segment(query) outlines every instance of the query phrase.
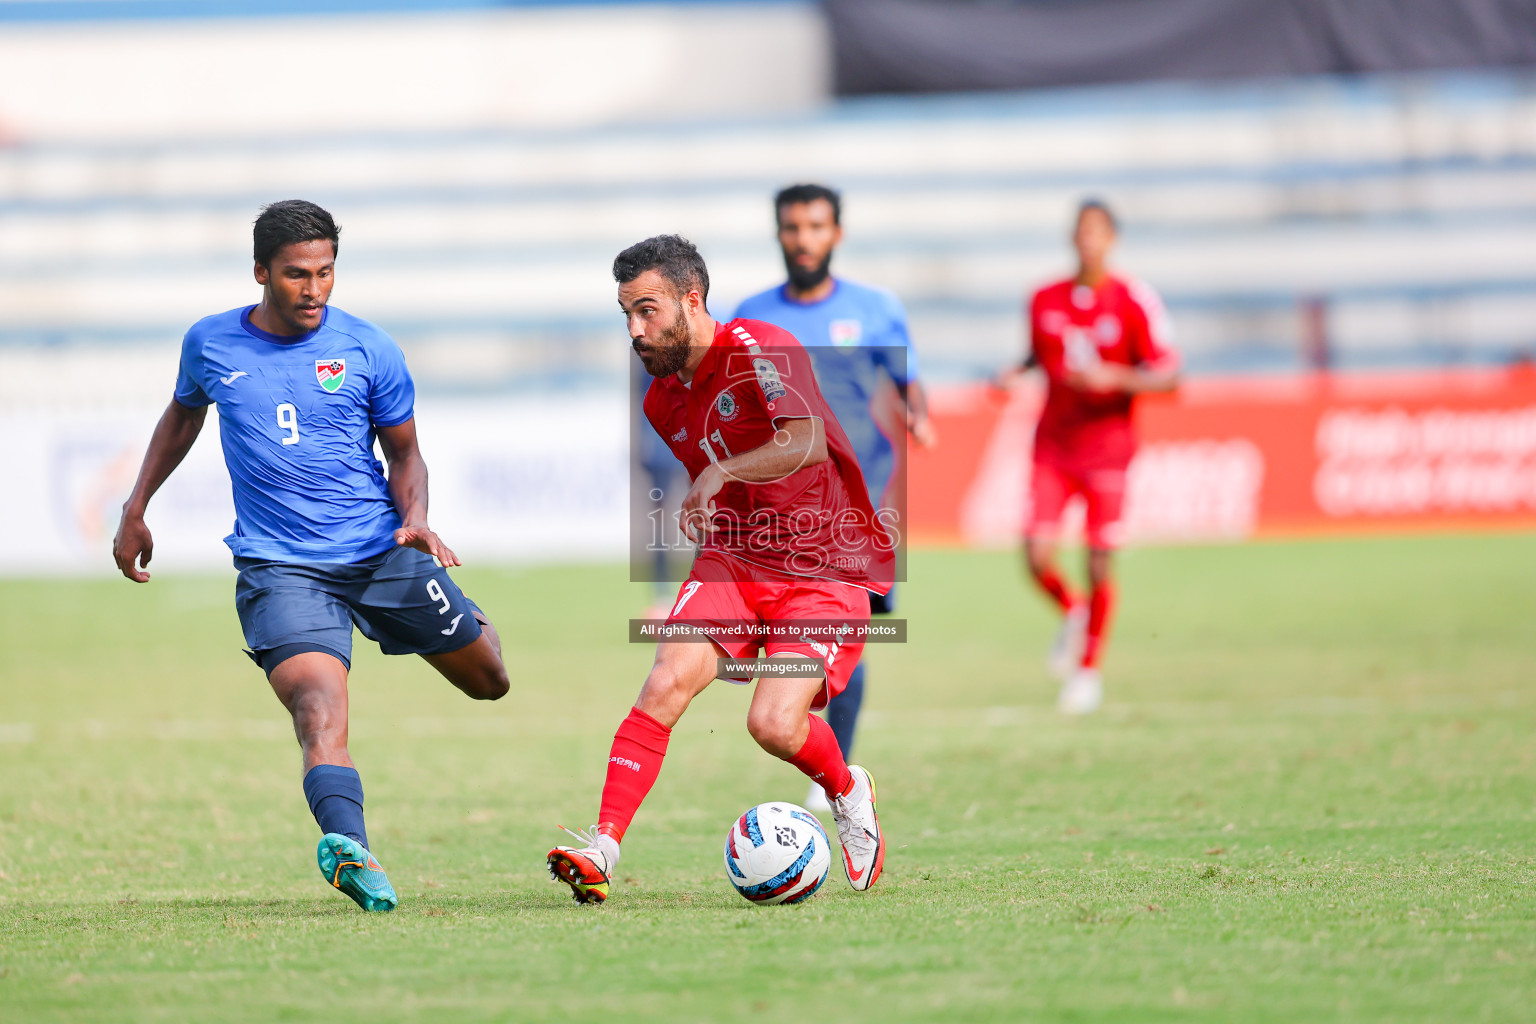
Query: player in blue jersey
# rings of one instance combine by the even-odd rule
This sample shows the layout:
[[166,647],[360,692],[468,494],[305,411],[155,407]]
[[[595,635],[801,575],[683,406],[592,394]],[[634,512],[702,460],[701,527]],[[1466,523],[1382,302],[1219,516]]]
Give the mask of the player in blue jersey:
[[[114,558],[125,577],[146,583],[154,543],[144,517],[149,500],[189,451],[201,430],[209,404],[217,404],[224,457],[232,481],[236,520],[228,543],[237,569],[236,605],[249,652],[292,717],[304,762],[303,790],[323,835],[317,852],[321,874],[367,911],[391,911],[398,898],[369,847],[363,816],[363,789],[347,748],[348,679],[353,623],[387,654],[419,654],[462,691],[476,699],[498,699],[509,689],[497,632],[445,571],[461,562],[427,525],[427,471],[416,441],[413,384],[399,347],[380,328],[328,305],[340,232],[329,213],[311,203],[292,199],[264,207],[254,226],[255,279],[264,288],[260,303],[207,317],[186,332],[173,399],[157,425],[113,543]],[[373,454],[376,439],[388,463],[388,476]]]
[[[880,422],[882,382],[891,381],[904,409],[885,429],[898,432],[904,428],[925,448],[935,441],[902,306],[891,293],[831,275],[831,260],[842,239],[840,194],[822,185],[800,184],[783,189],[773,199],[779,240],[787,272],[787,282],[742,301],[733,317],[767,321],[796,336],[812,356],[820,388],[854,447],[874,508],[888,507],[892,498],[887,492],[896,461],[893,446]],[[830,702],[826,715],[845,758],[849,757],[865,684],[865,666],[859,663],[845,690]],[[871,614],[886,614],[894,610],[894,589],[887,595],[870,594]],[[827,810],[826,798],[819,787],[812,785],[806,803],[813,810]]]

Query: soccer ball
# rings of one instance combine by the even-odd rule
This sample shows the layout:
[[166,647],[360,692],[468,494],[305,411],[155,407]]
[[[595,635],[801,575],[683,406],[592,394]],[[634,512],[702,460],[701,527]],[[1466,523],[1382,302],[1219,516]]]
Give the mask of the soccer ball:
[[811,813],[794,804],[774,802],[761,804],[749,810],[734,823],[727,835],[724,854],[727,876],[740,894],[750,902],[767,905],[800,902],[812,896],[825,881],[831,862],[830,842],[820,823]]

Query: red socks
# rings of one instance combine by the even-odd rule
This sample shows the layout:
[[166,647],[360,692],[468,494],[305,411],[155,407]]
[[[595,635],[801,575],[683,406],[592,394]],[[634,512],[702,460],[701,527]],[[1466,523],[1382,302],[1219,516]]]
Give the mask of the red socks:
[[667,748],[671,730],[638,708],[632,708],[616,732],[608,760],[607,775],[601,799],[598,830],[620,843],[634,815],[657,779]]
[[[616,732],[611,749],[600,807],[598,831],[620,842],[638,809],[656,780],[667,748],[671,730],[638,708],[633,707]],[[801,750],[788,761],[822,787],[830,800],[846,793],[853,781],[833,730],[820,716],[812,714],[808,716],[809,735]]]
[[1115,599],[1115,592],[1113,584],[1107,581],[1092,589],[1089,599],[1089,614],[1082,660],[1083,668],[1097,668],[1102,642],[1107,636],[1109,623]]
[[821,785],[829,800],[845,794],[852,784],[852,778],[832,728],[818,715],[809,714],[810,729],[807,740],[798,753],[787,760],[816,783]]
[[1053,569],[1044,574],[1035,577],[1036,581],[1040,587],[1056,604],[1063,613],[1067,612],[1078,602],[1057,572]]

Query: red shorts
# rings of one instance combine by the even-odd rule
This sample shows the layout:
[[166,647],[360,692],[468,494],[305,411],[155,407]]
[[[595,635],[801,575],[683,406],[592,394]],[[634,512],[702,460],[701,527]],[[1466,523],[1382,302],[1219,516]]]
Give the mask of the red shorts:
[[1063,513],[1073,495],[1082,495],[1086,505],[1086,533],[1089,547],[1102,550],[1118,548],[1123,540],[1122,515],[1128,470],[1124,467],[1081,469],[1057,462],[1037,459],[1032,463],[1030,512],[1025,530],[1026,536],[1047,539],[1059,538]]
[[[730,659],[791,654],[825,660],[827,672],[824,685],[811,707],[818,710],[843,691],[863,652],[863,632],[841,639],[828,631],[801,638],[769,635],[768,625],[796,620],[843,624],[854,630],[870,622],[870,602],[867,590],[847,583],[808,579],[787,580],[756,572],[734,559],[705,552],[699,555],[670,612],[667,622],[682,621],[700,627]],[[751,682],[733,677],[732,682]]]

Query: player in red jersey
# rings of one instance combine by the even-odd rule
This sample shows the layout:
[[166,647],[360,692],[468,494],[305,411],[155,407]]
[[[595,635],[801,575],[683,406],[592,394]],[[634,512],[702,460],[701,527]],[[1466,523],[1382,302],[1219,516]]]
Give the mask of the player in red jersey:
[[[552,876],[569,884],[578,903],[606,899],[626,829],[658,776],[673,725],[729,660],[767,655],[762,673],[730,672],[734,682],[760,673],[747,716],[747,729],[760,746],[821,784],[833,808],[849,882],[857,891],[869,888],[882,872],[885,845],[875,812],[875,785],[866,769],[846,764],[830,726],[812,712],[842,690],[861,653],[870,612],[867,592],[886,593],[894,579],[894,552],[871,504],[851,445],[821,395],[809,356],[790,334],[765,322],[740,319],[718,325],[707,310],[708,272],[695,246],[677,235],[651,237],[619,254],[612,267],[633,346],[654,381],[643,399],[646,416],[689,473],[693,485],[682,501],[683,528],[700,549],[667,619],[668,628],[696,627],[700,635],[690,642],[662,642],[636,703],[615,733],[597,823],[580,848],[556,847],[547,855]],[[814,624],[815,632],[794,635],[796,624]]]
[[[1159,297],[1145,284],[1109,271],[1106,261],[1118,235],[1116,217],[1104,202],[1090,199],[1079,207],[1073,241],[1080,264],[1074,277],[1049,284],[1035,292],[1029,308],[1030,353],[1022,369],[1037,365],[1047,377],[1047,397],[1036,428],[1031,479],[1031,507],[1024,535],[1029,573],[1064,615],[1049,663],[1064,682],[1057,703],[1063,712],[1081,714],[1097,710],[1103,698],[1099,661],[1114,602],[1112,556],[1120,541],[1127,472],[1137,444],[1132,415],[1136,395],[1176,389],[1180,365],[1171,347],[1168,320]],[[1068,587],[1057,570],[1055,559],[1064,507],[1075,494],[1085,499],[1089,589],[1086,600]]]

